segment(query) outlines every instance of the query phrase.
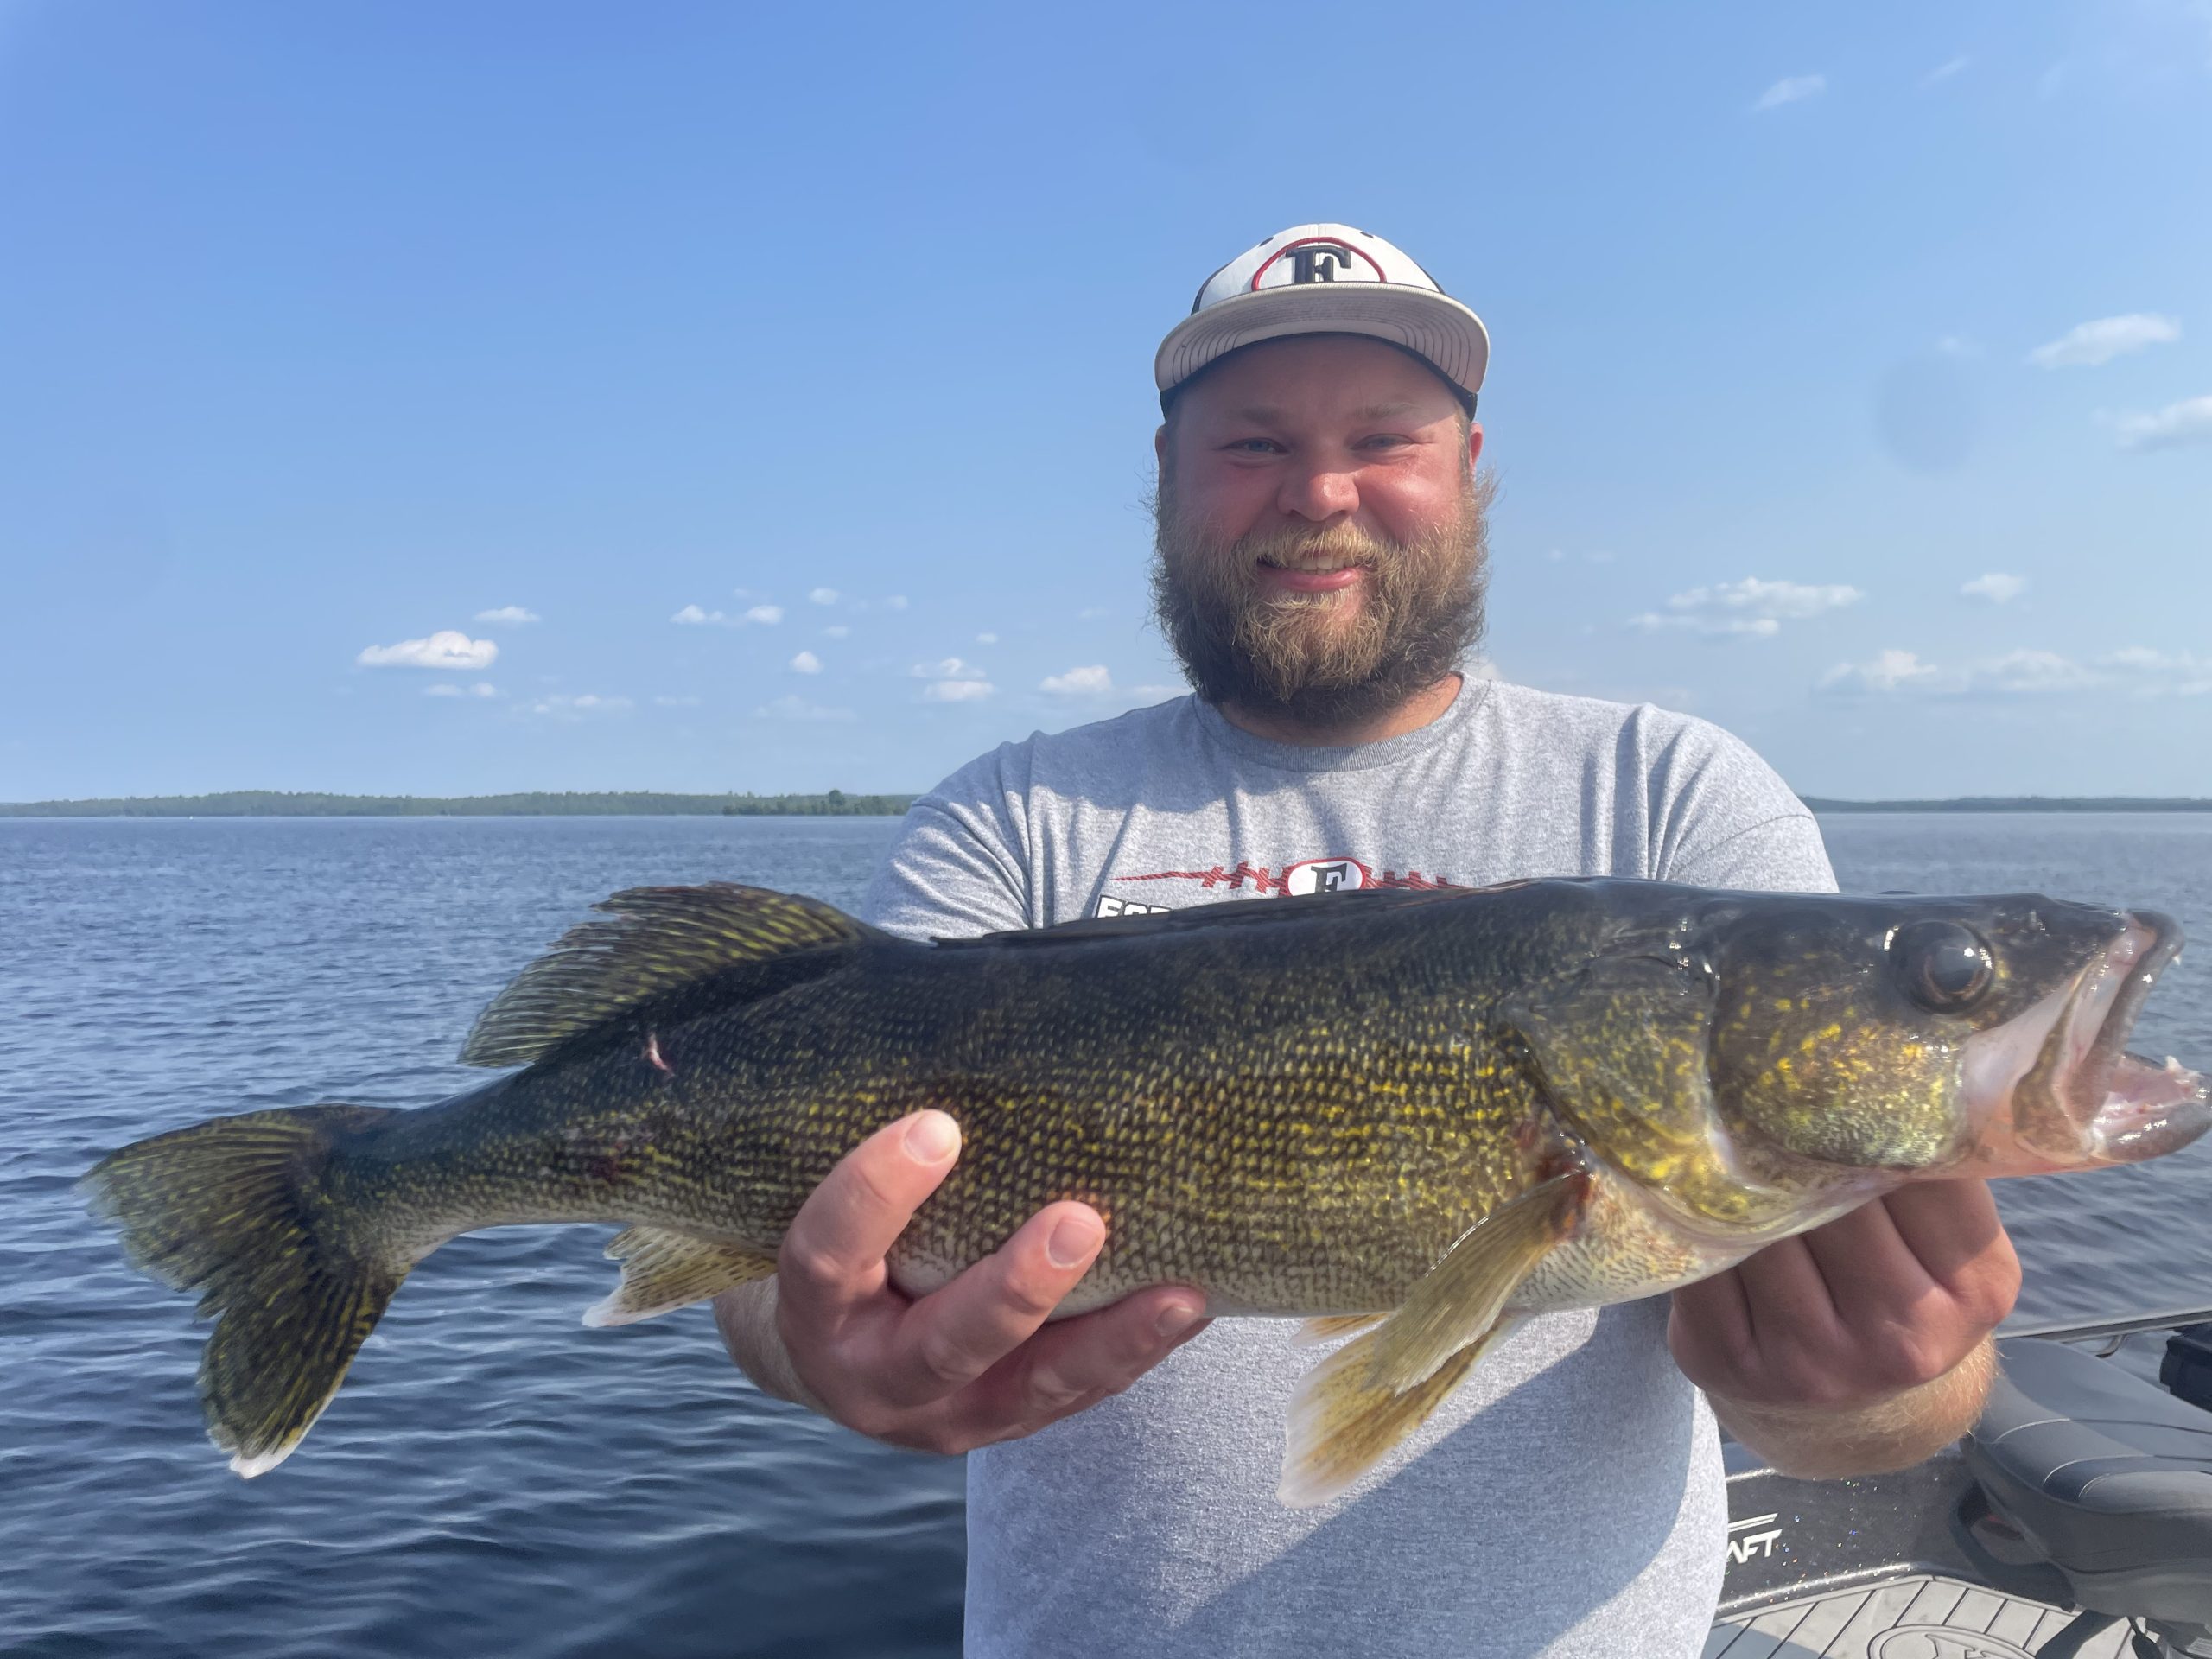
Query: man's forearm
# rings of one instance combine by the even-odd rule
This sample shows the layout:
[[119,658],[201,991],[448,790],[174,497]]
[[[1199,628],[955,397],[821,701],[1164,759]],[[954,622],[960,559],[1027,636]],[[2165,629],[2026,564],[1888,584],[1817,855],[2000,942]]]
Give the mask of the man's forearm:
[[1708,1400],[1721,1425],[1781,1473],[1803,1478],[1842,1478],[1905,1468],[1924,1460],[1967,1432],[1978,1419],[1999,1368],[1993,1342],[1986,1338],[1965,1359],[1941,1377],[1866,1404],[1847,1408],[1754,1405],[1708,1392]]
[[821,1412],[825,1409],[797,1376],[777,1325],[777,1281],[772,1277],[734,1287],[718,1295],[714,1302],[715,1321],[732,1358],[762,1393]]

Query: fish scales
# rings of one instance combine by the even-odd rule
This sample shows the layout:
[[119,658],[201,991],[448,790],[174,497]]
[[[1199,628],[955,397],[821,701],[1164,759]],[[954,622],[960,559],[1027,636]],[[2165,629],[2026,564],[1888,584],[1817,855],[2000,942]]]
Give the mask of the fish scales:
[[1488,889],[1251,900],[931,946],[893,939],[811,899],[729,886],[632,890],[527,970],[480,1019],[464,1057],[524,1069],[416,1111],[334,1105],[215,1120],[111,1154],[86,1180],[136,1259],[219,1317],[201,1366],[211,1433],[248,1475],[283,1459],[334,1393],[354,1350],[411,1265],[458,1232],[520,1222],[614,1221],[623,1283],[587,1320],[623,1324],[766,1274],[807,1195],[872,1130],[930,1107],[959,1121],[962,1155],[891,1252],[893,1282],[922,1294],[991,1252],[1046,1203],[1081,1198],[1106,1218],[1106,1243],[1063,1315],[1162,1282],[1197,1287],[1213,1313],[1382,1319],[1321,1362],[1294,1402],[1283,1495],[1304,1503],[1336,1493],[1403,1437],[1512,1321],[1530,1313],[1627,1299],[1695,1280],[1915,1176],[2010,1173],[2134,1160],[2183,1145],[2212,1123],[2203,1079],[2126,1057],[2119,1043],[2180,933],[2166,918],[2039,899],[1880,899],[1729,893],[1620,880],[1548,880]]

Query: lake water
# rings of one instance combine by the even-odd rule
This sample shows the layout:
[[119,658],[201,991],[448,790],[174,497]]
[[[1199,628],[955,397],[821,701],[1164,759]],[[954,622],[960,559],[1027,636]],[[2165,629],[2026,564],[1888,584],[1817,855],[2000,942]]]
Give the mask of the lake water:
[[[881,1448],[753,1394],[725,1360],[703,1309],[621,1331],[583,1331],[577,1316],[608,1284],[603,1229],[513,1229],[456,1240],[415,1271],[304,1452],[273,1477],[243,1484],[201,1436],[192,1382],[200,1339],[183,1299],[136,1274],[76,1204],[70,1184],[103,1153],[134,1138],[219,1113],[327,1099],[415,1105],[481,1079],[453,1056],[475,1011],[594,899],[621,886],[734,877],[853,904],[895,826],[889,820],[570,820],[0,821],[0,1652],[42,1655],[690,1655],[957,1653],[963,1551],[959,1465]],[[2187,816],[1832,817],[1822,826],[1847,890],[2018,891],[2164,908],[2212,939],[2212,818]],[[2212,1141],[2145,1168],[2005,1184],[2003,1205],[2028,1266],[2024,1314],[2098,1313],[2212,1301]],[[2212,1064],[2212,950],[2170,969],[2138,1029],[2137,1049]]]

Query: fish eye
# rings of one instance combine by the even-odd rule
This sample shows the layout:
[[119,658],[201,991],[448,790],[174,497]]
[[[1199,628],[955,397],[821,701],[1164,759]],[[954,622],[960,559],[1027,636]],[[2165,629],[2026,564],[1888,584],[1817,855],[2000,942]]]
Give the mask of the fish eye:
[[1932,920],[1912,923],[1897,930],[1891,941],[1891,954],[1905,992],[1919,1005],[1936,1013],[1958,1013],[1972,1006],[1989,987],[1995,975],[1993,960],[1987,944],[1970,929],[1954,922]]

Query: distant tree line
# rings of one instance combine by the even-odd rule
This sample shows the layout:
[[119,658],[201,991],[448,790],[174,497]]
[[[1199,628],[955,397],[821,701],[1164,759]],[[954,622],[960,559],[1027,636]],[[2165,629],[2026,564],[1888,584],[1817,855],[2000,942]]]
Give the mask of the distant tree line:
[[849,794],[834,789],[823,793],[763,795],[752,792],[693,795],[644,791],[528,792],[456,798],[345,795],[308,792],[243,791],[202,795],[0,804],[0,817],[39,817],[659,816],[786,817],[901,816],[915,798],[908,794]]
[[2133,798],[2129,797],[2053,798],[2032,796],[1854,801],[1803,797],[1804,806],[1815,813],[1901,812],[1998,813],[2002,812],[2212,812],[2212,798]]

